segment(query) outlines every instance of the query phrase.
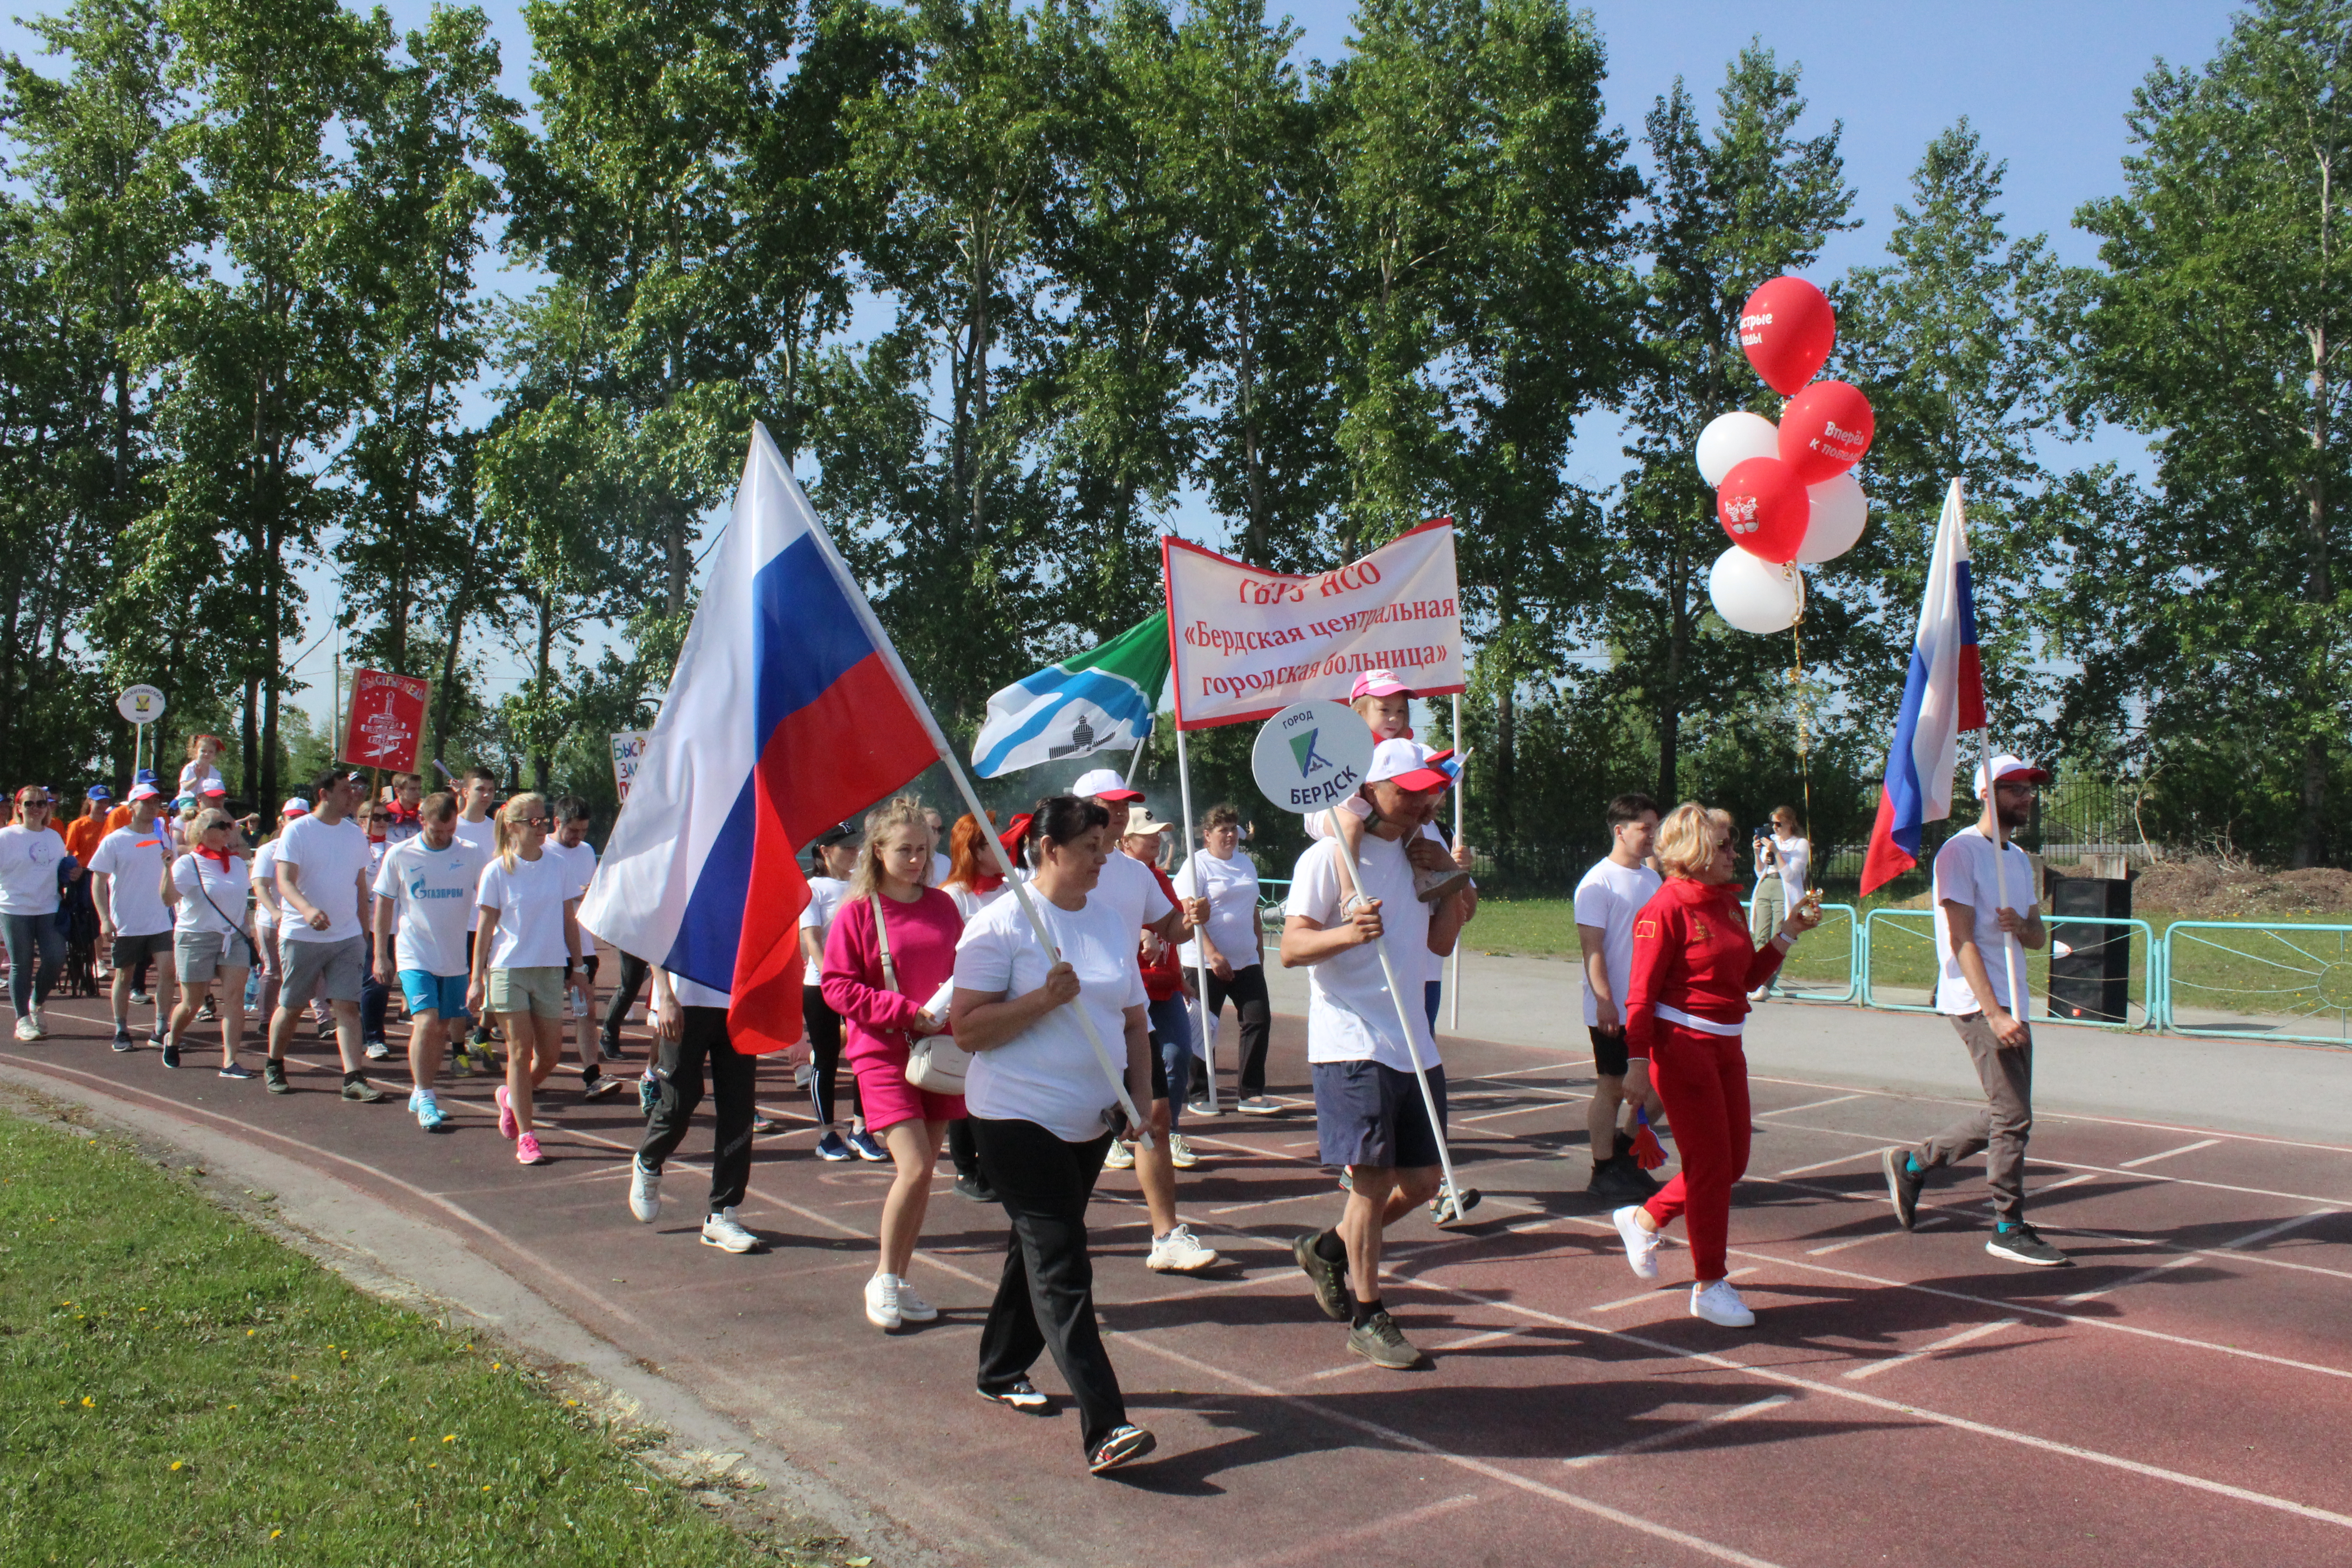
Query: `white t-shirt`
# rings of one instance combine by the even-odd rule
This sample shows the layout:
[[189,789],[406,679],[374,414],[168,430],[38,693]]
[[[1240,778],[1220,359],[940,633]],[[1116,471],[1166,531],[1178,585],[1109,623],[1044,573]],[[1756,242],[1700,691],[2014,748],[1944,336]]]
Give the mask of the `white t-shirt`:
[[[478,823],[468,822],[461,813],[454,823],[454,832],[459,840],[478,847],[486,861],[495,853],[496,825],[494,818],[488,816]],[[478,928],[478,909],[469,902],[467,931],[472,931]]]
[[583,895],[598,867],[598,857],[593,846],[584,839],[578,846],[565,847],[551,837],[543,844],[543,853],[552,855],[569,866],[573,880],[572,896],[576,897]]
[[[1253,925],[1261,895],[1257,870],[1251,856],[1238,849],[1228,858],[1221,859],[1203,848],[1191,856],[1171,879],[1181,898],[1205,897],[1209,901],[1208,936],[1213,945],[1236,971],[1262,962]],[[1197,941],[1187,941],[1180,946],[1180,961],[1190,968],[1199,962]]]
[[225,782],[216,766],[202,765],[193,760],[183,766],[179,777],[178,795],[184,796],[201,796],[211,790],[226,794]]
[[[831,926],[848,895],[849,882],[824,874],[809,879],[811,900],[801,914],[799,924],[802,931],[814,931],[820,948],[829,935]],[[817,977],[808,976],[807,983],[815,985]]]
[[255,848],[251,865],[251,876],[256,893],[255,917],[257,925],[264,928],[275,927],[278,922],[278,915],[273,908],[273,901],[279,898],[275,882],[275,868],[278,856],[278,841],[274,837]]
[[[250,889],[250,870],[247,862],[235,855],[228,856],[226,869],[206,857],[192,853],[181,856],[173,865],[173,879],[178,897],[173,925],[176,931],[226,933],[243,930],[242,922]],[[237,962],[246,961],[240,943]]]
[[1007,895],[1010,890],[1009,884],[1001,883],[985,893],[976,893],[963,884],[945,885],[944,889],[955,903],[962,919],[967,924],[982,910]]
[[[1780,837],[1776,834],[1770,839],[1778,858],[1779,874],[1783,885],[1786,900],[1792,905],[1803,893],[1806,888],[1810,860],[1810,842],[1801,836]],[[1759,879],[1774,875],[1768,870]]]
[[573,898],[569,862],[543,852],[536,861],[517,857],[510,871],[502,858],[492,856],[481,872],[476,897],[477,905],[500,911],[488,963],[493,968],[564,967],[570,961],[562,917],[565,904]]
[[942,887],[952,873],[952,862],[949,856],[934,851],[930,858],[930,867],[926,885],[932,887]]
[[[1309,966],[1308,1052],[1310,1063],[1372,1059],[1397,1070],[1411,1071],[1414,1066],[1381,965],[1380,942],[1349,948]],[[1406,1012],[1418,1025],[1425,1016],[1422,986],[1429,968],[1428,933],[1433,908],[1415,897],[1413,875],[1402,845],[1367,834],[1361,843],[1360,859],[1365,894],[1381,900],[1386,943],[1406,996]],[[1327,931],[1342,922],[1345,900],[1339,842],[1328,839],[1312,845],[1297,862],[1284,914],[1312,919]],[[1433,1043],[1415,1028],[1424,1067],[1439,1061]]]
[[315,816],[307,816],[289,825],[278,840],[276,868],[297,867],[301,895],[310,905],[328,913],[332,923],[324,931],[313,929],[289,902],[281,923],[281,941],[334,942],[364,936],[358,886],[372,864],[372,846],[363,829],[349,816],[331,826]]
[[443,850],[431,849],[421,835],[391,847],[372,887],[376,896],[394,900],[394,949],[396,967],[445,977],[467,973],[467,914],[476,909],[475,898],[488,858],[476,847],[455,837]]
[[[1087,1142],[1108,1131],[1101,1113],[1118,1101],[1070,1005],[1051,1010],[1013,1040],[971,1057],[964,1096],[971,1114],[989,1119],[1032,1121],[1068,1142]],[[1139,929],[1125,910],[1104,901],[1097,892],[1079,911],[1066,910],[1041,897],[1031,900],[1082,984],[1076,1006],[1084,1008],[1116,1065],[1126,1061],[1124,1009],[1147,1002],[1137,955]],[[1018,900],[1000,898],[967,924],[958,946],[954,979],[958,988],[1019,996],[1043,986],[1053,958],[1037,942]]]
[[172,929],[175,921],[161,893],[161,881],[169,859],[159,821],[142,832],[127,826],[108,834],[92,852],[89,871],[110,877],[109,912],[118,935],[152,935]]
[[[1118,910],[1127,917],[1131,939],[1136,938],[1143,927],[1162,921],[1174,907],[1163,891],[1152,868],[1115,848],[1110,853],[1093,892],[1089,894],[1089,904],[1101,902]],[[1130,949],[1138,945],[1131,940]]]
[[[0,829],[0,911],[21,915],[52,915],[58,907],[58,868],[68,855],[63,839],[46,826],[35,830],[16,822]],[[162,867],[154,868],[159,884]]]
[[[1951,946],[1945,900],[1969,905],[1974,916],[1974,939],[1983,959],[1994,997],[2002,1008],[2021,1017],[2011,994],[2008,955],[2013,953],[2020,980],[2027,976],[2025,951],[2015,936],[1998,930],[1996,910],[2004,906],[1997,892],[1992,843],[1974,826],[1953,835],[1937,853],[1933,863],[1934,941],[1942,965],[1937,990],[1937,1010],[1951,1016],[1980,1012],[1973,990],[1963,976]],[[2001,862],[2007,897],[2005,906],[2023,916],[2034,911],[2036,901],[2032,860],[2021,847],[2009,844]]]
[[[1660,874],[1643,864],[1627,868],[1606,858],[1591,868],[1579,884],[1574,894],[1574,916],[1577,925],[1602,929],[1604,968],[1621,1026],[1629,994],[1634,916],[1663,886]],[[1584,1023],[1590,1027],[1598,1024],[1597,998],[1587,977],[1582,985]]]

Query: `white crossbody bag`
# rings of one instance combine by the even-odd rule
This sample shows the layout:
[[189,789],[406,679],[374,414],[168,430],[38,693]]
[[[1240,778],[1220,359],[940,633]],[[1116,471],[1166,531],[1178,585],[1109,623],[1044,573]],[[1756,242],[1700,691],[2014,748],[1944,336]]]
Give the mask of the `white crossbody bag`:
[[[964,1091],[970,1056],[955,1044],[951,1035],[942,1033],[909,1040],[906,1078],[911,1086],[925,1092],[958,1096]],[[883,900],[878,893],[870,895],[886,987],[895,994],[900,990],[888,944]],[[940,1007],[952,992],[952,980],[944,984],[925,1007],[926,1012]]]

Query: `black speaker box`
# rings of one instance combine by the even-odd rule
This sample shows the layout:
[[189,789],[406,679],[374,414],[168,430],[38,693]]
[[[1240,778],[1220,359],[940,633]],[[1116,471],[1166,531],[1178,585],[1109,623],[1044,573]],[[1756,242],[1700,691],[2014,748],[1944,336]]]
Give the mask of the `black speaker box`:
[[2127,1023],[2131,931],[2128,928],[2069,921],[2067,916],[2127,920],[2131,914],[2130,879],[2082,878],[2052,874],[2049,878],[2051,956],[2048,1003],[2053,1018]]

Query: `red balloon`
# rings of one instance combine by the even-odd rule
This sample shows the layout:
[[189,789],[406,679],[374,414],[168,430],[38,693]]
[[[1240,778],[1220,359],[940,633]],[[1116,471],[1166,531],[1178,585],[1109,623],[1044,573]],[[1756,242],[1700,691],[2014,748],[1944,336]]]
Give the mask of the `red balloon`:
[[1778,453],[1806,485],[1819,484],[1853,467],[1866,452],[1874,434],[1874,414],[1864,395],[1848,384],[1831,379],[1808,385],[1787,403],[1778,427]]
[[1738,322],[1739,342],[1752,367],[1768,384],[1784,396],[1794,394],[1822,370],[1833,346],[1836,326],[1834,313],[1822,290],[1801,278],[1783,276],[1771,279],[1752,293],[1744,306]]
[[1811,499],[1804,485],[1789,464],[1774,458],[1760,457],[1746,459],[1729,470],[1717,492],[1718,520],[1728,536],[1737,546],[1767,561],[1784,563],[1796,558],[1811,521]]

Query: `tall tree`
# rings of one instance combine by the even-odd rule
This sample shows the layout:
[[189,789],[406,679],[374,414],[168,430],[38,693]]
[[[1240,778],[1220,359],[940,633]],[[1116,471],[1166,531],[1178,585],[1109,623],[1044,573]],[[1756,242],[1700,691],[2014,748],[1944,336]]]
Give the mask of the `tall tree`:
[[[2083,206],[2076,222],[2100,238],[2105,274],[2089,282],[2087,406],[2156,438],[2157,481],[2166,501],[2135,542],[2158,571],[2153,595],[2112,603],[2116,626],[2147,658],[2134,684],[2157,752],[2224,749],[2248,787],[2273,790],[2295,818],[2290,856],[2296,865],[2317,864],[2329,855],[2332,784],[2344,767],[2348,714],[2342,696],[2352,668],[2352,590],[2338,563],[2346,542],[2344,329],[2352,325],[2352,251],[2345,195],[2352,169],[2352,6],[2342,0],[2262,0],[2240,15],[2219,55],[2203,68],[2158,68],[2135,94],[2125,195]],[[2269,758],[2290,752],[2294,776],[2280,781]]]
[[1633,697],[1656,739],[1660,799],[1679,795],[1685,721],[1704,695],[1759,686],[1779,660],[1753,639],[1708,634],[1705,578],[1725,544],[1713,500],[1692,458],[1697,435],[1716,416],[1745,406],[1777,417],[1777,402],[1745,364],[1735,330],[1739,305],[1767,279],[1812,263],[1829,234],[1846,226],[1854,194],[1844,185],[1838,121],[1814,138],[1795,134],[1805,110],[1795,68],[1783,69],[1771,51],[1753,43],[1733,59],[1717,96],[1717,123],[1710,135],[1680,81],[1654,105],[1644,127],[1655,170],[1643,247],[1651,258],[1642,317],[1643,363],[1629,412],[1633,438],[1626,454],[1635,461],[1610,520],[1615,566],[1595,629],[1618,656],[1606,689]]

